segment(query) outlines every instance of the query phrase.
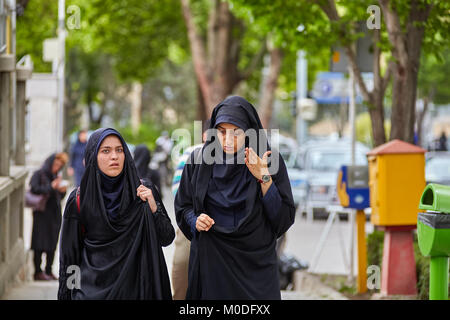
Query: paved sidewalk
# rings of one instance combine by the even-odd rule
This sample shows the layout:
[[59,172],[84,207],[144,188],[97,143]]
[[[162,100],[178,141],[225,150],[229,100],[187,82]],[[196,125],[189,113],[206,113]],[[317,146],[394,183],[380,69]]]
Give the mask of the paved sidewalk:
[[[344,296],[330,288],[316,281],[314,277],[305,272],[297,272],[295,275],[295,291],[282,291],[282,300],[306,300],[329,299],[346,299]],[[288,238],[287,253],[291,253],[300,258],[310,258],[309,254],[313,254],[311,249],[315,248],[311,244],[316,242],[324,225],[324,221],[316,222],[312,225],[307,224],[300,216],[288,234]],[[9,289],[1,299],[10,300],[52,300],[57,299],[58,281],[26,281],[15,285],[14,287]],[[173,205],[173,197],[169,188],[164,188],[164,196],[163,200],[174,227],[176,227],[176,223]],[[31,213],[28,208],[24,214],[24,225],[25,245],[29,247],[32,223]],[[333,254],[328,255],[325,251],[321,261],[323,265],[336,265],[336,259],[338,262],[339,251],[334,248],[327,248],[325,249],[338,251]],[[174,245],[163,248],[169,275],[171,274]],[[59,267],[59,246],[58,246],[53,267],[54,274],[58,275]],[[335,244],[332,237],[327,245]],[[27,261],[30,265],[30,271],[33,267],[31,261]],[[27,279],[31,279],[30,274]]]
[[30,282],[25,282],[7,291],[4,297],[1,298],[4,300],[57,300],[58,281],[32,281]]
[[[2,299],[5,300],[56,300],[58,288],[58,281],[34,281],[30,282],[24,283],[8,291]],[[321,299],[341,300],[342,298],[327,289],[316,287],[314,289],[302,291],[281,291],[282,300],[323,300]]]

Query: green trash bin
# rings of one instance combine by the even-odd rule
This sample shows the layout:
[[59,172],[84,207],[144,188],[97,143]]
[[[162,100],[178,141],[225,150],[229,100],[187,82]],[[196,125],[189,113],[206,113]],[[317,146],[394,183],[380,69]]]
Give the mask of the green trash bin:
[[449,259],[450,255],[450,186],[434,184],[428,184],[424,190],[420,202],[419,209],[428,210],[426,212],[418,214],[418,221],[417,228],[419,248],[422,254],[430,257],[430,283],[429,294],[430,300],[448,300]]

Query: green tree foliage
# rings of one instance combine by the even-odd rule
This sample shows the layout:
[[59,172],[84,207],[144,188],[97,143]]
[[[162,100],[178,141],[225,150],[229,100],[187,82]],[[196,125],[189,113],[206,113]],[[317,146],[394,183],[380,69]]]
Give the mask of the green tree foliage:
[[43,52],[43,41],[48,38],[52,38],[56,37],[57,20],[58,12],[58,5],[57,1],[34,0],[29,2],[22,14],[17,15],[16,34],[16,55],[18,60],[25,55],[28,54],[30,55],[34,65],[34,72],[51,72],[53,66],[48,62],[44,62],[42,58]]

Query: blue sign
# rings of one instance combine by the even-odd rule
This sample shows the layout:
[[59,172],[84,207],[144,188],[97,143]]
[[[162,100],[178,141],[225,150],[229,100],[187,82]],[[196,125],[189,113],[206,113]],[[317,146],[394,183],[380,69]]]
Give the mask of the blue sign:
[[[317,75],[311,95],[319,104],[334,104],[349,103],[349,88],[348,90],[349,81],[343,72],[319,72]],[[373,87],[373,73],[362,73],[362,76],[368,90],[371,91]],[[362,102],[362,98],[360,94],[358,85],[355,85],[356,92],[355,93],[355,100],[358,104]]]
[[352,166],[342,165],[338,175],[337,191],[342,207],[351,208],[361,210],[370,207],[370,196],[368,182],[368,166]]

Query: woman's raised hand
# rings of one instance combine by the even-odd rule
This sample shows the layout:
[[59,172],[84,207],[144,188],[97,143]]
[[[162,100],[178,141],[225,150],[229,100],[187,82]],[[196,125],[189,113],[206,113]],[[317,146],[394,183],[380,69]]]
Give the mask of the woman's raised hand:
[[152,213],[154,213],[157,211],[157,207],[156,202],[153,196],[151,189],[148,188],[141,184],[137,189],[137,196],[141,198],[144,201],[148,201]]
[[261,180],[263,175],[269,175],[268,164],[268,156],[273,152],[269,151],[265,152],[261,160],[261,158],[260,158],[252,148],[245,148],[245,163],[250,171],[254,177]]
[[214,220],[207,215],[203,213],[197,217],[196,224],[196,229],[199,231],[208,231],[212,226],[215,223]]

